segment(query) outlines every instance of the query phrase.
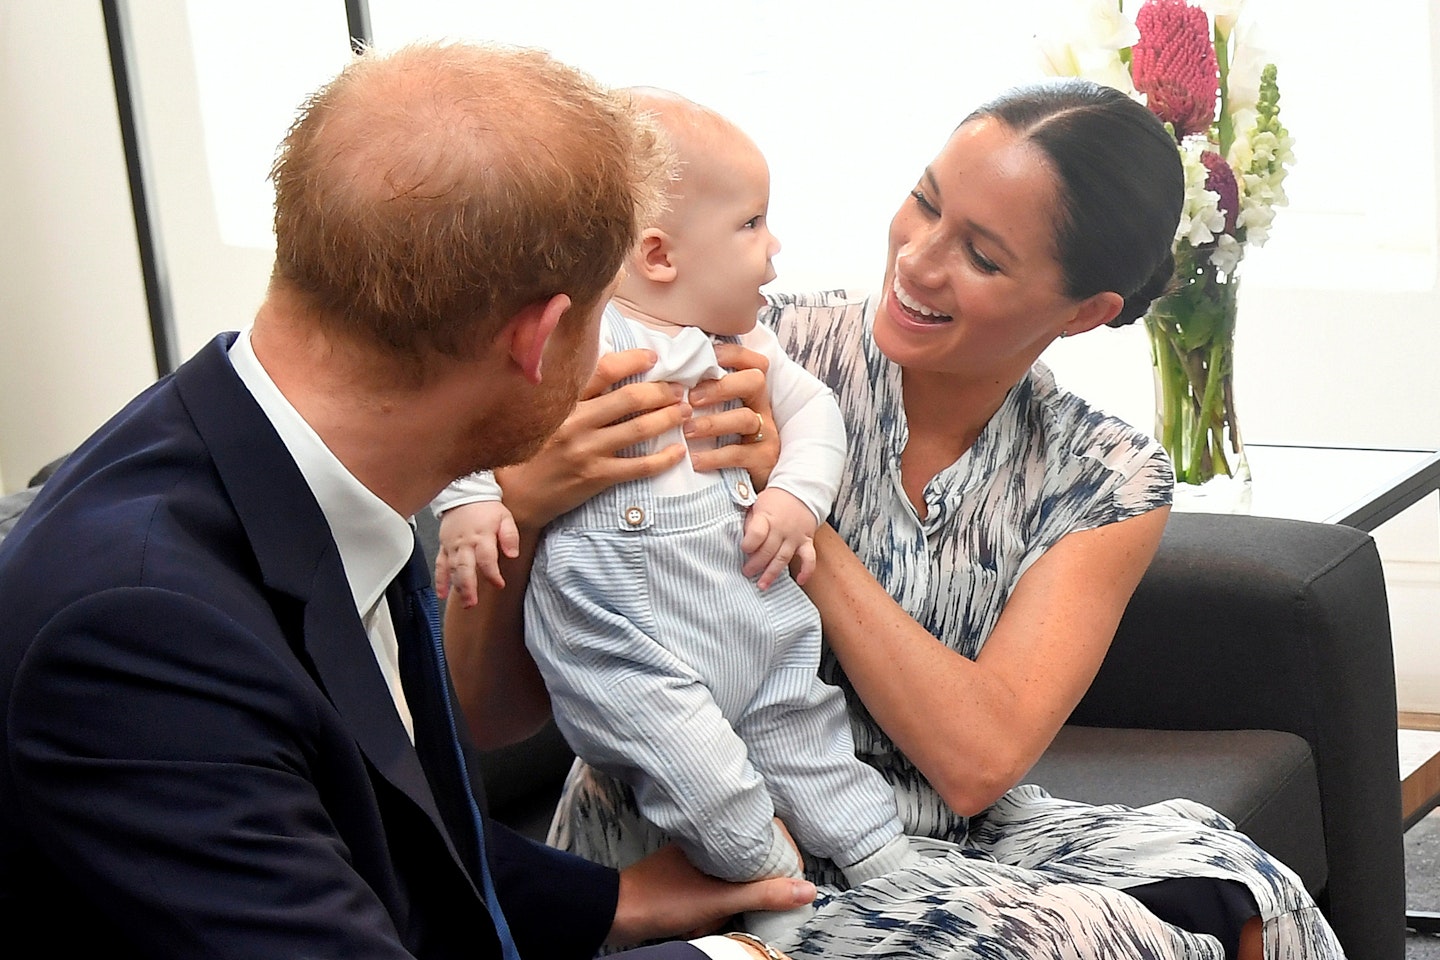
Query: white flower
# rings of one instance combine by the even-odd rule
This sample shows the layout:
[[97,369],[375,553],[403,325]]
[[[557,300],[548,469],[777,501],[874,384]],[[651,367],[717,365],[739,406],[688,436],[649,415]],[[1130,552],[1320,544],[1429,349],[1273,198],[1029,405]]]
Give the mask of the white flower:
[[1272,166],[1276,164],[1280,151],[1280,143],[1275,134],[1267,131],[1257,133],[1251,140],[1251,147],[1253,155],[1252,167],[1260,165]]
[[1185,202],[1175,236],[1176,243],[1187,243],[1195,247],[1209,242],[1224,231],[1225,217],[1219,206],[1219,194],[1204,187],[1209,174],[1200,159],[1200,154],[1210,146],[1204,137],[1189,137],[1180,147],[1185,177]]
[[1236,24],[1244,4],[1244,0],[1196,0],[1196,4],[1206,12],[1220,35],[1222,41],[1229,37]]
[[1243,256],[1244,249],[1242,244],[1234,237],[1227,234],[1222,234],[1217,238],[1215,247],[1210,254],[1209,259],[1216,269],[1229,276],[1233,274],[1239,262]]
[[1236,111],[1232,111],[1234,136],[1229,152],[1226,158],[1229,165],[1236,171],[1246,171],[1251,169],[1254,154],[1250,138],[1256,131],[1257,112],[1252,106]]
[[1270,228],[1276,212],[1270,207],[1262,203],[1249,204],[1242,200],[1242,208],[1238,220],[1239,227],[1245,231],[1246,243],[1263,246],[1269,236]]
[[1127,67],[1120,57],[1120,51],[1130,47],[1140,38],[1132,21],[1123,14],[1114,0],[1070,0],[1057,4],[1049,20],[1051,31],[1037,36],[1041,68],[1049,75],[1083,77],[1137,96]]
[[1228,108],[1235,119],[1234,126],[1238,131],[1242,125],[1237,115],[1239,111],[1252,110],[1258,102],[1261,74],[1266,64],[1273,61],[1267,54],[1261,39],[1261,33],[1255,24],[1247,22],[1235,33],[1226,85]]
[[1271,225],[1276,213],[1276,208],[1287,204],[1288,200],[1281,185],[1284,175],[1283,169],[1278,175],[1246,174],[1242,179],[1242,199],[1238,224],[1245,232],[1245,241],[1260,246],[1268,239]]

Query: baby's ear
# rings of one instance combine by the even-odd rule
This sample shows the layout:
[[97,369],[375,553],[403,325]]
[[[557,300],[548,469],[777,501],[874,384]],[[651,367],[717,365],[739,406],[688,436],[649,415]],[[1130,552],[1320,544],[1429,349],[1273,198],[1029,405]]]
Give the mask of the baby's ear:
[[668,283],[675,279],[676,269],[671,257],[672,239],[666,232],[658,228],[653,227],[643,230],[632,261],[633,267],[631,272],[651,282]]

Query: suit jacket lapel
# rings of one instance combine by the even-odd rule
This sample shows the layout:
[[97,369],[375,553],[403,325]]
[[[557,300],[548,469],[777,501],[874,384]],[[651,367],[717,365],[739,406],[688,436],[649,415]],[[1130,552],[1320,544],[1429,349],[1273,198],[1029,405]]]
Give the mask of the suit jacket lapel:
[[292,643],[313,665],[317,681],[355,736],[358,745],[382,777],[417,803],[432,821],[467,879],[470,874],[445,825],[416,753],[397,712],[382,705],[393,702],[357,612],[330,529],[302,474],[269,422],[231,366],[227,354],[235,334],[221,334],[174,374],[178,391],[211,454],[222,483],[249,538],[266,587],[280,594],[273,602]]

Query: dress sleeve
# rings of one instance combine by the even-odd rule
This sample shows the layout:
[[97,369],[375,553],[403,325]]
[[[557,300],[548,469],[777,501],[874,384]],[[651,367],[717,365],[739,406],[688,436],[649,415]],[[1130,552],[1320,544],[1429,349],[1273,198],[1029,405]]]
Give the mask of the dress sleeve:
[[1129,462],[1130,469],[1118,474],[1109,495],[1097,499],[1092,508],[1073,529],[1092,529],[1143,514],[1173,502],[1174,472],[1168,456],[1158,442],[1151,441],[1146,451]]
[[1068,454],[1051,459],[1044,493],[1037,501],[1034,531],[1016,576],[1024,573],[1044,552],[1069,533],[1093,529],[1134,517],[1172,503],[1174,476],[1170,461],[1161,444],[1117,419],[1093,412],[1082,420],[1077,439],[1073,433]]

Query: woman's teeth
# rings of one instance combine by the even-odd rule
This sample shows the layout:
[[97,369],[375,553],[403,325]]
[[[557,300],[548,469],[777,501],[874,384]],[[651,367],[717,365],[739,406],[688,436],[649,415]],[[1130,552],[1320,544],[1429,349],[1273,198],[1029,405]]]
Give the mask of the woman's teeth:
[[911,313],[915,314],[929,322],[945,322],[952,318],[948,315],[939,313],[910,297],[902,288],[898,280],[892,281],[892,291],[898,302]]

